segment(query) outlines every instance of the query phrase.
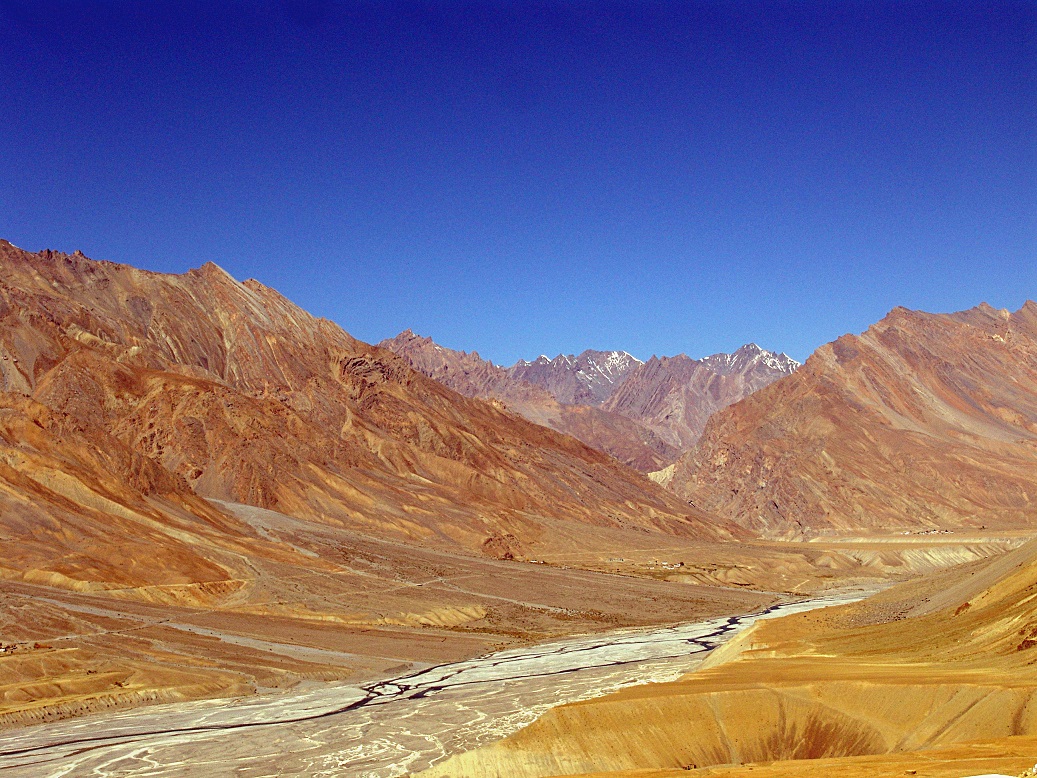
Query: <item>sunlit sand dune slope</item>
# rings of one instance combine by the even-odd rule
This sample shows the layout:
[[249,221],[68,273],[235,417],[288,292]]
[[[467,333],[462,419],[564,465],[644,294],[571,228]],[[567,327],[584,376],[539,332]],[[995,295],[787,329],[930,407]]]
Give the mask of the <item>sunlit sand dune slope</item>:
[[[1001,557],[952,570],[893,588],[862,603],[760,623],[711,657],[705,669],[674,683],[635,687],[604,698],[555,709],[508,740],[452,759],[428,772],[429,776],[545,776],[649,770],[638,775],[664,775],[674,769],[717,767],[716,775],[900,775],[915,769],[918,775],[967,775],[973,767],[980,772],[1020,771],[1033,765],[1037,715],[1037,545],[1034,541]],[[762,770],[761,764],[788,761]]]

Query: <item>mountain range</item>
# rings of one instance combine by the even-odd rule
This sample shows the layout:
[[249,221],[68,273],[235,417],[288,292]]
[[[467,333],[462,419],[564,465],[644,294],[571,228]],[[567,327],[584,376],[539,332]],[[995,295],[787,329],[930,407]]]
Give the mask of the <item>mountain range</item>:
[[674,357],[652,358],[629,373],[626,380],[603,403],[602,408],[637,420],[671,445],[683,451],[694,445],[701,435],[707,421],[713,413],[739,401],[756,391],[792,373],[799,367],[799,363],[782,353],[778,354],[765,350],[754,344],[747,344],[731,354],[719,353],[697,361],[683,354]]
[[644,363],[625,351],[607,351],[585,350],[577,356],[560,354],[553,359],[542,355],[532,362],[521,360],[508,369],[509,374],[516,378],[541,386],[550,392],[559,402],[569,405],[599,405],[608,399],[623,383],[632,371]]
[[768,352],[751,343],[732,354],[717,354],[698,361],[682,354],[672,358],[651,358],[646,364],[625,352],[586,350],[579,355],[542,356],[531,362],[521,360],[509,368],[498,366],[474,353],[452,350],[408,330],[378,344],[406,358],[414,368],[466,396],[502,401],[508,408],[530,420],[575,437],[643,472],[662,470],[697,440],[709,415],[795,370],[798,364],[785,355]]
[[[542,757],[543,744],[568,739],[585,713],[595,733],[618,727],[631,754],[641,733],[630,721],[651,720],[660,733],[629,766],[647,769],[695,760],[883,753],[933,723],[952,745],[957,720],[929,675],[955,685],[970,707],[961,731],[1022,730],[1026,699],[994,694],[1004,678],[1023,679],[1037,635],[1032,616],[1034,545],[986,563],[1037,529],[1037,303],[1010,312],[985,305],[951,315],[896,309],[865,332],[822,346],[803,365],[752,344],[698,360],[682,355],[640,361],[622,351],[587,351],[503,367],[407,331],[377,346],[364,343],[253,279],[238,282],[212,262],[176,276],[49,250],[32,254],[0,240],[0,722],[11,725],[148,702],[229,695],[310,679],[373,677],[566,634],[685,621],[764,609],[784,596],[928,573],[905,595],[891,593],[841,615],[758,629],[730,663],[693,681],[553,714],[523,742]],[[747,735],[719,744],[682,727],[711,717]],[[917,726],[870,716],[881,699],[908,699],[901,709]],[[516,776],[509,746],[485,763]],[[604,764],[582,740],[587,772]],[[800,741],[820,744],[808,754],[778,746]],[[710,700],[742,707],[731,719]]]
[[[573,405],[564,403],[541,384],[519,378],[510,370],[500,367],[472,352],[457,351],[445,348],[408,330],[379,344],[406,359],[413,368],[465,396],[493,401],[500,407],[536,423],[572,436],[642,472],[658,470],[673,462],[682,452],[643,425],[620,414],[610,413],[592,405]],[[577,373],[560,366],[558,384]],[[540,373],[542,381],[549,376],[546,370]]]
[[[257,281],[238,282],[212,263],[177,277],[55,252],[29,254],[3,242],[0,246],[0,379],[3,389],[2,516],[7,574],[100,578],[104,581],[217,578],[222,574],[177,532],[158,540],[167,527],[188,522],[200,531],[248,533],[202,498],[230,501],[407,540],[505,553],[525,544],[557,542],[566,532],[546,532],[545,520],[727,538],[731,531],[593,448],[486,403],[464,397],[417,372],[392,352],[358,342],[329,321],[316,319]],[[113,559],[111,521],[123,527],[115,535],[128,546],[125,554]],[[149,563],[123,566],[122,557]]]

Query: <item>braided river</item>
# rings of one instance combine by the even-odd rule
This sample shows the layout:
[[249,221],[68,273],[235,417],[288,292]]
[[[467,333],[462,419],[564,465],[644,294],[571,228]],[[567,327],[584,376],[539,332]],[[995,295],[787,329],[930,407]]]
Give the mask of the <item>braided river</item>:
[[761,612],[684,624],[573,637],[504,651],[465,661],[423,668],[406,675],[359,685],[315,683],[283,692],[239,698],[159,705],[94,715],[0,733],[0,770],[7,776],[93,776],[97,778],[120,776],[354,776],[358,778],[392,778],[421,770],[450,755],[498,740],[526,725],[553,706],[598,696],[635,684],[670,681],[696,669],[706,654],[756,621],[861,599],[866,593],[855,591],[776,605]]

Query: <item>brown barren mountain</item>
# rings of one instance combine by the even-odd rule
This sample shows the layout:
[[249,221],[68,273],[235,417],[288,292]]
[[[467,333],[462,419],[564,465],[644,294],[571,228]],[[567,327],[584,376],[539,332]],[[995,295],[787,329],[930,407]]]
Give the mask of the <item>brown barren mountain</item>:
[[726,515],[757,531],[780,536],[867,528],[915,530],[948,527],[1032,527],[1037,525],[1037,304],[1029,302],[1014,314],[985,305],[958,314],[931,314],[898,308],[860,336],[847,335],[819,349],[800,370],[713,417],[698,447],[684,455],[674,468],[669,486],[696,506]]
[[79,428],[84,436],[112,436],[124,450],[142,489],[228,500],[407,539],[477,548],[492,537],[509,534],[526,543],[542,538],[544,518],[717,537],[730,536],[724,528],[586,445],[454,392],[414,371],[394,353],[358,342],[334,324],[313,317],[258,281],[239,283],[213,264],[177,277],[50,251],[32,255],[5,244],[0,245],[0,370],[9,405],[20,410],[30,398]]
[[707,421],[713,414],[794,371],[799,364],[785,355],[767,351],[750,343],[731,354],[716,354],[701,360],[695,360],[683,354],[672,357],[654,357],[630,371],[623,382],[602,405],[602,409],[620,414],[637,421],[654,432],[669,444],[683,451],[692,446],[698,440]]
[[744,531],[706,516],[599,451],[479,400],[465,398],[419,373],[391,352],[359,342],[255,281],[237,282],[213,264],[175,276],[49,251],[32,254],[0,241],[0,651],[0,725],[42,721],[109,707],[241,692],[311,678],[371,677],[418,662],[450,661],[521,640],[756,607],[773,597],[618,575],[499,560],[584,553],[595,559],[623,550],[730,538]]
[[680,450],[669,445],[646,427],[621,415],[604,411],[589,405],[565,404],[544,387],[517,377],[513,370],[507,370],[481,358],[478,354],[448,349],[437,344],[430,338],[419,336],[408,330],[378,344],[405,358],[413,368],[465,396],[498,401],[508,409],[533,422],[572,436],[642,472],[658,470],[673,462],[680,455]]

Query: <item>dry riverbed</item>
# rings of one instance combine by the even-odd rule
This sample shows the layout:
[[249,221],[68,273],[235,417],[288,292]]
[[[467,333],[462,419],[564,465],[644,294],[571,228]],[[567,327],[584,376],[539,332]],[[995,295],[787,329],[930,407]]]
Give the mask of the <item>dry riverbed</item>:
[[169,776],[194,774],[247,776],[296,775],[388,778],[423,769],[446,757],[507,736],[553,706],[607,693],[632,684],[667,681],[696,668],[704,654],[756,620],[861,598],[859,591],[777,605],[762,613],[712,619],[698,623],[569,638],[428,668],[407,675],[363,685],[317,684],[283,693],[239,699],[184,703],[93,716],[13,731],[0,735],[0,770],[11,776]]

